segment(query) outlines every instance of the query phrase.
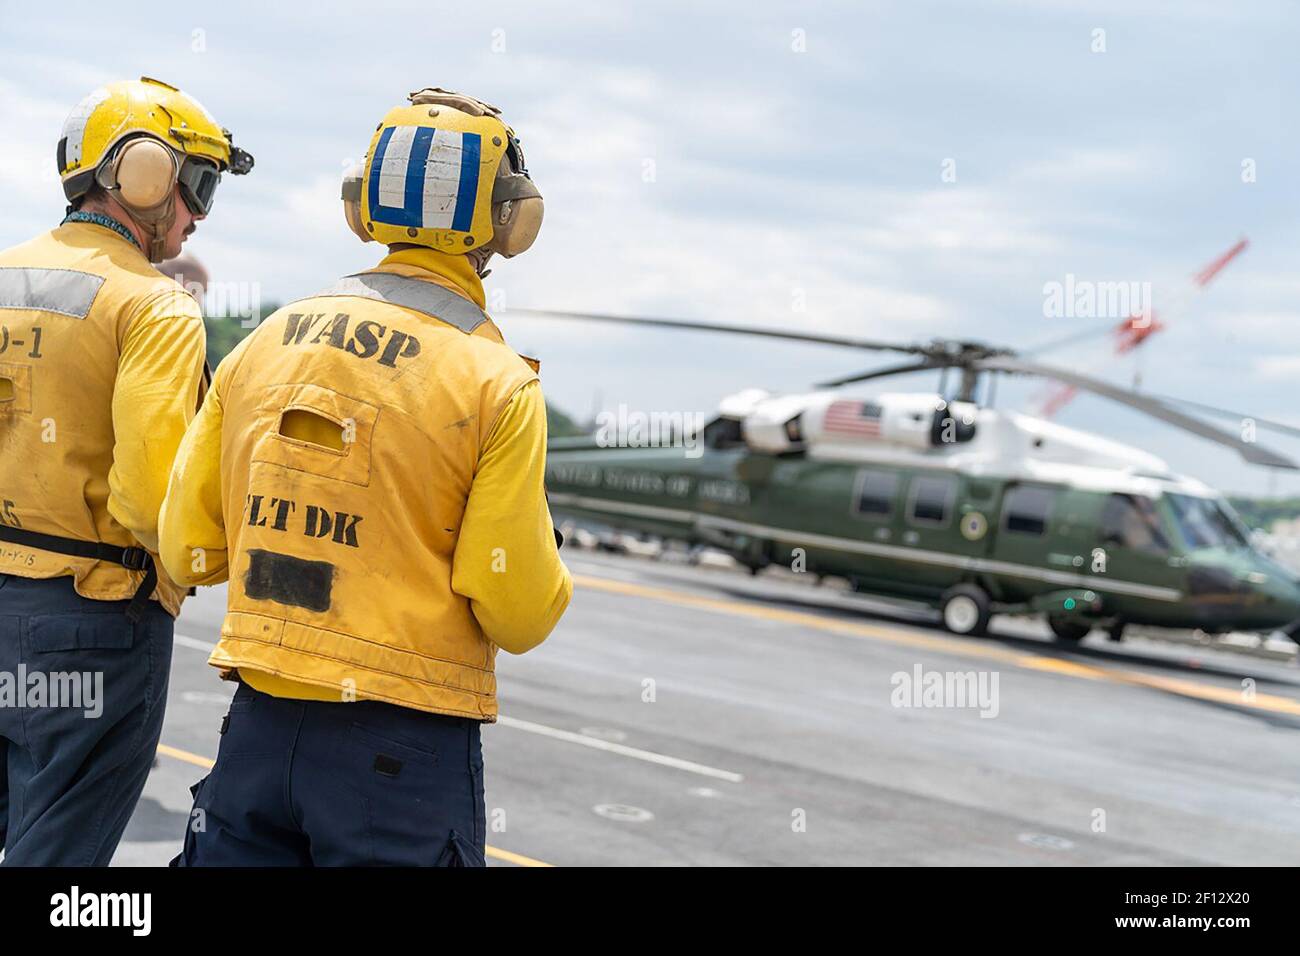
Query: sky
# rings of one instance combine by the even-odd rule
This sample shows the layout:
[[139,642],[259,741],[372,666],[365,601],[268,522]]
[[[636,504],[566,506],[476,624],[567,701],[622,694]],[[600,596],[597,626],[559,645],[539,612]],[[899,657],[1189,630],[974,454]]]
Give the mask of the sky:
[[[490,308],[512,347],[541,359],[543,387],[552,403],[584,420],[601,408],[710,413],[724,395],[755,386],[781,393],[892,361],[889,355],[714,335],[622,329],[524,317],[525,307],[665,316],[913,342],[948,336],[1022,348],[1115,324],[1123,315],[1051,315],[1044,289],[1055,283],[1127,283],[1150,291],[1162,329],[1131,357],[1115,358],[1105,337],[1037,357],[1119,383],[1300,425],[1294,399],[1300,372],[1300,187],[1297,183],[1300,8],[1290,2],[957,2],[520,3],[384,3],[60,4],[50,8],[0,0],[0,248],[56,225],[65,207],[53,161],[63,119],[83,96],[105,82],[149,74],[194,94],[258,161],[251,176],[223,180],[213,213],[187,245],[229,289],[276,303],[307,295],[377,262],[384,250],[358,242],[345,227],[338,192],[342,170],[362,158],[377,121],[412,90],[439,85],[496,103],[521,139],[531,172],[546,199],[546,219],[535,247],[512,261],[496,260],[486,284]],[[1080,396],[1056,420],[1144,448],[1182,471],[1230,492],[1300,494],[1300,472],[1277,473],[1100,398]],[[1191,274],[1244,236],[1251,244],[1205,291],[1188,295]],[[1045,389],[1039,380],[1001,381],[997,405],[1030,411]],[[892,380],[877,390],[934,391],[938,379],[932,372]],[[1300,440],[1260,433],[1260,441],[1300,458]]]

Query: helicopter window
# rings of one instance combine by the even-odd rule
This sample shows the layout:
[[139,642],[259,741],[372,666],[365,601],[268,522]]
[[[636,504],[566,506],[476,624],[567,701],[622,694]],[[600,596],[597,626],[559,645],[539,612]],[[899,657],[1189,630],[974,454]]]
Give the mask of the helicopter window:
[[924,476],[913,479],[909,515],[914,523],[934,525],[943,525],[947,523],[956,490],[956,483],[952,478],[944,476]]
[[1144,496],[1116,493],[1110,495],[1103,509],[1101,523],[1103,544],[1112,544],[1139,551],[1161,553],[1169,551],[1169,543],[1160,526],[1160,521],[1154,504],[1151,499]]
[[1229,514],[1215,500],[1178,494],[1167,494],[1168,499],[1176,522],[1189,548],[1217,548],[1237,549],[1248,547],[1248,541],[1244,533]]
[[721,449],[745,445],[742,428],[742,424],[739,420],[719,416],[705,426],[703,436],[705,445],[710,448]]
[[1043,487],[1019,485],[1008,490],[1005,497],[1004,508],[1004,528],[1009,532],[1038,536],[1045,534],[1050,513],[1055,494],[1052,489]]
[[865,470],[859,473],[857,484],[854,509],[856,514],[874,518],[886,517],[891,514],[899,482],[899,476],[894,472]]

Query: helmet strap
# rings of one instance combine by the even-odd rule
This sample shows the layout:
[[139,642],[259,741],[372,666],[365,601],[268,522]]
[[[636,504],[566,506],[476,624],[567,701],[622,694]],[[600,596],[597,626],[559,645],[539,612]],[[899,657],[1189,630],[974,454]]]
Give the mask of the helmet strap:
[[175,222],[175,199],[168,201],[168,209],[163,218],[150,222],[138,220],[149,241],[149,249],[147,255],[151,263],[160,263],[166,259],[165,246],[167,236]]
[[493,250],[481,246],[470,250],[464,254],[475,268],[476,273],[480,279],[484,278],[492,272],[486,266],[494,254]]
[[165,249],[166,239],[176,219],[175,198],[172,194],[163,203],[149,209],[142,210],[133,208],[125,204],[120,196],[112,192],[109,193],[140,229],[144,243],[143,251],[151,263],[159,263],[166,259]]

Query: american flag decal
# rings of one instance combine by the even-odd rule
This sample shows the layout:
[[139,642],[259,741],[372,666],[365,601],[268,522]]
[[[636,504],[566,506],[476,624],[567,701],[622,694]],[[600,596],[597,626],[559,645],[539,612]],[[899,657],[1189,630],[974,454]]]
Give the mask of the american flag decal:
[[826,433],[857,437],[879,438],[881,433],[880,429],[881,407],[878,403],[848,400],[837,400],[828,407],[824,419],[823,428]]

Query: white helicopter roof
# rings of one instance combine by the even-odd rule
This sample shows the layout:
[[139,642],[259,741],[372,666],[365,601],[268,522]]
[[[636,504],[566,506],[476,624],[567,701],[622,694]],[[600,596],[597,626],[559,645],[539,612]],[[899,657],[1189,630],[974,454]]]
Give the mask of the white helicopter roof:
[[967,471],[1102,491],[1120,491],[1156,497],[1168,491],[1202,497],[1218,497],[1214,490],[1199,481],[1173,472],[1164,460],[1145,451],[1093,433],[1086,432],[1020,413],[983,408],[978,411],[976,436],[965,447],[955,446],[950,455],[954,466]]
[[[975,421],[975,434],[969,441],[934,444],[931,435],[935,409],[943,406],[943,399],[936,393],[882,393],[868,395],[847,390],[774,396],[755,388],[723,399],[719,414],[742,421],[745,438],[751,447],[775,453],[801,447],[814,459],[951,469],[965,474],[1040,482],[1106,492],[1121,491],[1155,498],[1169,491],[1199,497],[1217,497],[1218,493],[1203,483],[1175,473],[1157,456],[1111,439],[1024,414],[954,402],[948,406],[953,416]],[[799,433],[792,436],[786,424],[799,415]]]

